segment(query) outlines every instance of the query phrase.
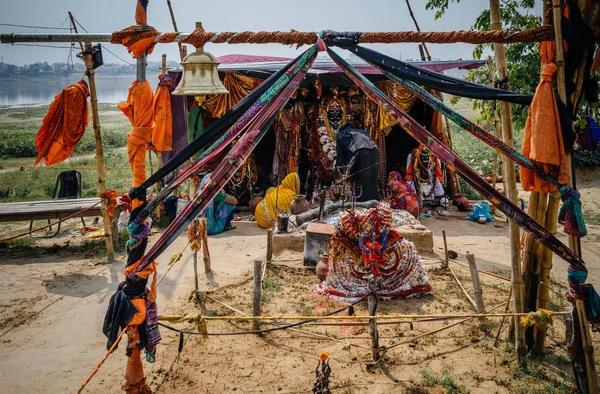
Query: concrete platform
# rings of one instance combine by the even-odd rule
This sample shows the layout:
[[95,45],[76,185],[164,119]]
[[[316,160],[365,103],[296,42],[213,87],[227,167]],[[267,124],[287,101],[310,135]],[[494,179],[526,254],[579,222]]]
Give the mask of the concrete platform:
[[[302,231],[292,233],[280,234],[275,233],[273,236],[273,252],[276,256],[285,250],[297,252],[304,252],[305,233]],[[410,229],[405,227],[403,228],[395,228],[403,237],[413,242],[420,253],[427,254],[433,253],[433,239],[432,232],[428,229],[420,230]]]

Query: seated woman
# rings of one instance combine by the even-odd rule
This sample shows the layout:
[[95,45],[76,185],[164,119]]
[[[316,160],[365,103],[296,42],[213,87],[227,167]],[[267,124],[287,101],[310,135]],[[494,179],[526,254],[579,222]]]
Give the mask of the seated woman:
[[259,203],[255,210],[255,217],[258,225],[263,228],[267,229],[273,227],[278,214],[283,213],[289,213],[291,203],[296,195],[300,194],[300,180],[298,174],[294,172],[287,175],[278,187],[269,189],[266,194],[264,199]]
[[[208,235],[215,235],[227,230],[233,229],[231,222],[233,218],[233,212],[238,202],[236,198],[221,191],[214,198],[206,207],[200,215],[207,218],[207,224]],[[211,174],[205,175],[199,187],[199,189],[207,182]]]
[[396,171],[394,171],[389,174],[388,183],[388,198],[391,208],[405,210],[418,219],[422,207],[422,204],[419,198],[412,188],[407,182],[403,181],[401,174]]
[[389,205],[382,203],[363,212],[350,210],[342,215],[329,244],[329,262],[325,280],[314,287],[315,293],[325,295],[344,302],[354,302],[369,294],[369,280],[375,279],[375,290],[378,298],[385,299],[422,295],[431,292],[431,287],[414,244],[404,238],[395,230],[391,228],[392,214]]

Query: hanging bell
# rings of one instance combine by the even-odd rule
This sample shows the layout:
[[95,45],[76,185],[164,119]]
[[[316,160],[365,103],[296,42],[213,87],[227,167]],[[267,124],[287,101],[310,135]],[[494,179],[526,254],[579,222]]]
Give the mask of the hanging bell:
[[219,63],[212,54],[203,51],[203,48],[197,48],[196,51],[186,56],[181,64],[183,67],[183,75],[181,81],[172,93],[174,95],[181,95],[201,97],[206,95],[227,94],[229,93],[220,81],[217,69]]

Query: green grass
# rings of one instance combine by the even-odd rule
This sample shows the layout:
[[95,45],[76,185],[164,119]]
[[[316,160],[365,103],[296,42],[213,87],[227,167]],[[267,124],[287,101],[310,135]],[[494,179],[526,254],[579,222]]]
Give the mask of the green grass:
[[423,379],[423,384],[429,387],[441,386],[445,388],[448,393],[458,394],[463,393],[467,393],[470,392],[463,387],[459,387],[454,381],[450,375],[448,371],[444,371],[439,375],[427,369],[423,369],[420,371]]

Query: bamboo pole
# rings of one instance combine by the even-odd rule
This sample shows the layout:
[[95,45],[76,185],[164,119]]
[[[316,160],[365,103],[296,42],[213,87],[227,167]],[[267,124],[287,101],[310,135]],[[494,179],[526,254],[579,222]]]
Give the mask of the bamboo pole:
[[[171,2],[170,0],[167,0],[167,3],[172,22],[175,31],[178,31],[178,29],[174,13]],[[180,42],[178,42],[178,46],[180,54],[180,60],[183,60],[187,53],[186,47]],[[165,56],[167,55],[162,55]]]
[[[496,337],[495,336],[494,347],[498,346],[499,337],[505,321],[506,317],[503,317],[499,325]],[[513,288],[511,287],[510,286],[508,298],[506,304],[505,312],[503,313],[508,313],[510,306],[510,301],[512,296],[512,292]]]
[[[377,328],[377,319],[369,319],[369,333],[371,338],[371,342],[374,362],[380,359],[381,355],[379,351],[379,336]],[[369,282],[369,289],[370,293],[367,299],[368,303],[368,311],[370,316],[376,316],[377,308],[377,297],[375,289],[375,280],[373,277]]]
[[[498,106],[496,105],[493,112],[493,116],[495,133],[496,137],[502,138],[502,128],[499,117],[498,110]],[[488,70],[490,81],[490,86],[495,87],[495,82],[493,66],[491,57],[488,57],[487,62]],[[503,163],[503,159],[498,153],[498,151],[495,151],[495,162],[494,164],[496,169],[496,162]],[[502,178],[503,189],[504,193],[507,193],[506,181],[506,177]],[[493,177],[493,185],[495,189],[496,187],[497,174],[495,169]]]
[[444,228],[442,231],[443,242],[444,244],[444,262],[442,268],[444,269],[448,269],[449,265],[449,259],[447,246],[446,233]]
[[199,284],[198,277],[198,251],[194,250],[193,255],[193,259],[194,279],[194,299],[199,302],[200,300]]
[[459,280],[457,276],[453,270],[449,265],[448,267],[456,283],[459,287],[468,300],[472,305],[477,312],[477,306],[475,302],[463,286]]
[[203,259],[205,275],[211,272],[211,260],[210,253],[208,245],[208,232],[207,228],[206,217],[200,219],[203,225],[202,239],[202,243]]
[[[261,315],[261,281],[262,261],[258,259],[254,261],[254,267],[253,296],[252,300],[253,308],[253,316],[255,317]],[[256,331],[260,330],[260,322],[257,320],[252,320],[252,330]]]
[[[598,382],[595,367],[593,349],[584,303],[581,299],[577,299],[575,304],[578,314],[585,357],[588,382],[588,391],[592,393],[598,393]],[[552,0],[553,10],[553,20],[555,28],[556,57],[555,62],[558,67],[556,78],[557,87],[560,100],[567,105],[566,86],[564,64],[564,55],[563,40],[561,28],[562,20],[562,10],[560,0]],[[575,173],[572,156],[569,152],[566,157],[569,176],[569,186],[576,188]],[[582,255],[580,239],[569,235],[569,246],[578,256]],[[544,281],[544,287],[540,290],[544,292],[549,291],[546,281]],[[552,266],[551,255],[550,256],[548,275],[548,284],[549,282],[549,272]],[[555,218],[549,216],[548,221]]]
[[[418,32],[420,32],[421,31],[417,21],[412,10],[409,0],[406,0],[407,7],[409,11],[411,17],[413,21]],[[432,59],[425,42],[421,42],[421,44],[425,51],[427,55],[427,60],[430,61]]]
[[474,254],[470,252],[467,252],[466,256],[469,266],[473,285],[474,297],[475,295],[476,309],[477,313],[485,313],[485,307],[483,299],[482,290],[479,275],[477,268]]
[[[511,221],[509,224],[512,274],[514,299],[513,304],[514,313],[520,313],[524,311],[523,283],[521,275],[520,256],[520,230],[518,225]],[[513,161],[505,158],[504,163],[504,176],[507,188],[505,192],[508,198],[515,203],[517,203],[517,196],[516,177]],[[515,346],[519,363],[522,367],[527,365],[527,350],[523,328],[520,324],[519,319],[514,317],[515,337]],[[502,125],[502,133],[504,142],[509,146],[513,146],[512,124],[510,103],[506,102],[501,102],[500,106]],[[504,45],[495,43],[494,46],[497,74],[500,79],[508,78],[508,73],[505,56]],[[490,21],[492,30],[501,30],[502,26],[500,8],[500,0],[490,0]]]
[[577,312],[581,334],[582,347],[584,352],[586,365],[588,389],[588,393],[599,393],[598,380],[595,368],[593,343],[590,335],[588,318],[587,318],[585,310],[585,302],[581,299],[576,299],[575,304]]
[[[98,111],[98,104],[95,80],[95,74],[93,66],[93,61],[90,42],[85,42],[86,50],[84,53],[84,60],[86,65],[89,82],[93,124],[96,148],[96,158],[98,177],[99,194],[102,195],[106,192],[103,148],[100,123]],[[101,206],[105,235],[104,235],[107,253],[108,262],[114,260],[114,252],[112,231],[111,224],[111,219],[108,213],[106,201],[102,201]]]

